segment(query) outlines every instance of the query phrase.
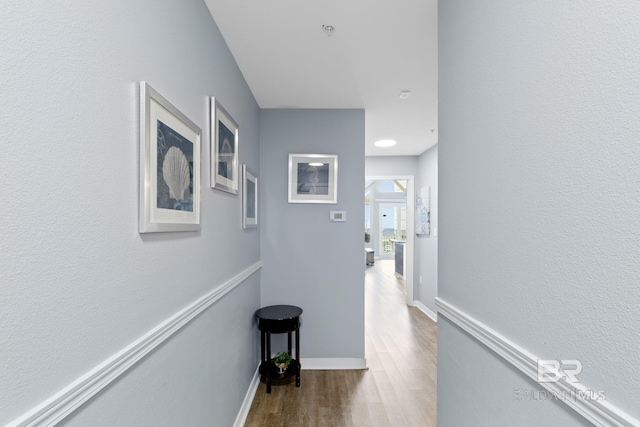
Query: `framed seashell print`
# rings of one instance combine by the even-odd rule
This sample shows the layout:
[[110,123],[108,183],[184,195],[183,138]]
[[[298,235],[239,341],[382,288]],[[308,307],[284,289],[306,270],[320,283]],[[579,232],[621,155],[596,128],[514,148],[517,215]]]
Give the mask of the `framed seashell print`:
[[229,114],[215,98],[211,97],[210,107],[211,115],[211,129],[210,133],[211,137],[211,145],[210,149],[211,155],[211,187],[234,194],[238,192],[239,171],[238,156],[238,125]]
[[200,161],[201,129],[197,126],[147,83],[143,81],[140,84],[140,160],[139,233],[186,231],[200,230]]

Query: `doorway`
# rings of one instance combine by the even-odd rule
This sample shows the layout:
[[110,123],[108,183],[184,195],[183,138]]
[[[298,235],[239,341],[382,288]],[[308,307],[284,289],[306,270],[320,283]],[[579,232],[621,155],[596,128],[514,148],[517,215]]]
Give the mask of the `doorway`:
[[413,176],[367,176],[365,188],[365,248],[374,249],[376,259],[396,259],[396,245],[402,246],[403,256],[403,276],[406,283],[406,305],[414,306],[413,294],[414,286],[414,208],[415,193]]
[[406,200],[401,202],[379,202],[378,207],[379,221],[378,245],[377,252],[382,259],[393,259],[396,253],[396,242],[406,242]]

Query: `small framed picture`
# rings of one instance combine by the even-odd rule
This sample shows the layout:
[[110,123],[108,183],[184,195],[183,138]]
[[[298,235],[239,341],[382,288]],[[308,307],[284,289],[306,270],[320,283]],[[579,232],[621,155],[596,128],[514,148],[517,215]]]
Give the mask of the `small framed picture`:
[[140,84],[140,151],[139,232],[144,233],[200,230],[200,153],[201,129],[197,126],[148,84],[142,80]]
[[338,166],[337,155],[313,154],[289,154],[288,203],[302,203],[337,204],[337,178]]
[[239,174],[238,153],[238,125],[217,100],[212,96],[210,100],[211,120],[211,150],[211,187],[237,195],[238,187]]
[[242,201],[243,199],[242,208],[242,223],[243,229],[256,228],[258,224],[258,179],[253,171],[243,164],[242,173],[243,178],[242,181]]

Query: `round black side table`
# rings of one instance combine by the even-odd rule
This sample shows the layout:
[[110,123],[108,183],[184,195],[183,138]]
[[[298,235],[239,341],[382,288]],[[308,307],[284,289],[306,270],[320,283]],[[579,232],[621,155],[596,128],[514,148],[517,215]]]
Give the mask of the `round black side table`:
[[[273,378],[277,379],[290,377],[296,375],[296,387],[300,387],[300,367],[299,336],[300,316],[303,311],[301,308],[289,305],[274,305],[272,306],[264,307],[256,311],[255,315],[258,320],[258,327],[261,332],[261,362],[259,370],[261,377],[266,380],[267,389],[267,393],[271,393],[271,383]],[[279,373],[276,366],[271,360],[271,334],[275,334],[288,333],[288,353],[293,356],[292,349],[292,332],[295,332],[295,357],[290,363],[284,373]]]

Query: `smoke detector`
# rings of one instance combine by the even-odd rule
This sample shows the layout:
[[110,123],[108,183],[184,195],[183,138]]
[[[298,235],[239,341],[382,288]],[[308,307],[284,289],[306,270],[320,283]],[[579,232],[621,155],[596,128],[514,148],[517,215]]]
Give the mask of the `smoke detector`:
[[322,25],[323,32],[328,36],[332,36],[335,31],[335,27],[332,25]]

